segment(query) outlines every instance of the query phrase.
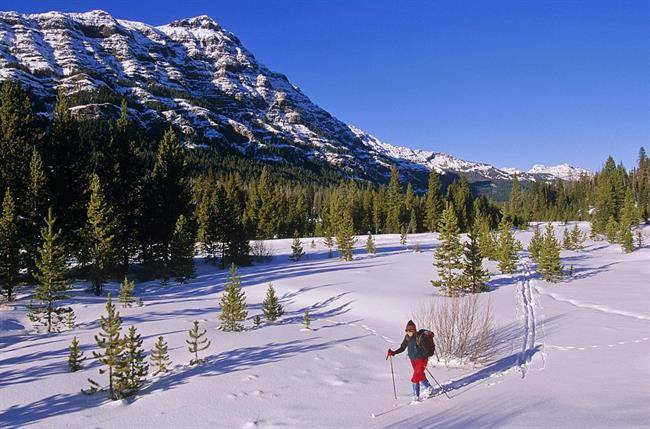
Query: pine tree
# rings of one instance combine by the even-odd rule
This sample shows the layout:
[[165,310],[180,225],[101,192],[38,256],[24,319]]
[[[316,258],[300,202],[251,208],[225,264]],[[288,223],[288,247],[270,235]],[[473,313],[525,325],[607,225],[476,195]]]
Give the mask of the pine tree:
[[368,254],[375,254],[376,252],[376,248],[374,243],[373,236],[370,234],[368,234],[368,237],[366,243],[365,249]]
[[425,205],[425,223],[428,231],[435,232],[438,226],[440,217],[443,210],[443,203],[440,194],[440,182],[438,174],[432,169],[429,176],[428,189]]
[[206,178],[197,182],[197,192],[199,195],[197,205],[195,211],[195,216],[198,227],[197,236],[201,251],[204,253],[208,262],[216,263],[219,247],[217,205],[217,197],[216,188],[218,185],[210,173]]
[[[93,351],[93,355],[102,365],[106,367],[99,370],[101,375],[108,371],[109,384],[108,389],[109,398],[115,400],[123,397],[123,387],[122,382],[126,364],[124,353],[124,340],[121,336],[121,327],[122,321],[120,316],[111,300],[110,293],[108,293],[106,307],[106,316],[101,316],[100,323],[100,328],[102,332],[95,336],[96,343],[101,352]],[[92,379],[88,379],[91,385],[90,390],[91,393],[100,390],[100,385]]]
[[410,211],[410,218],[408,226],[407,233],[417,233],[418,230],[417,225],[417,216],[414,206]]
[[168,345],[164,340],[163,336],[159,336],[154,349],[150,353],[150,358],[151,366],[153,369],[152,376],[156,376],[160,373],[167,373],[171,365],[171,361],[168,354]]
[[562,248],[566,250],[570,250],[574,248],[574,245],[571,233],[570,233],[568,228],[564,228],[563,234],[562,247]]
[[30,179],[25,203],[26,241],[26,265],[30,276],[33,276],[41,237],[40,235],[47,213],[48,198],[47,191],[47,178],[45,172],[42,157],[38,151],[34,146],[30,163]]
[[473,228],[468,234],[468,241],[465,245],[463,269],[463,279],[465,284],[465,288],[474,293],[482,292],[488,290],[486,283],[489,279],[489,274],[482,266],[483,256],[480,252],[476,233]]
[[334,246],[334,239],[328,229],[325,231],[325,235],[323,238],[323,243],[328,249],[328,258],[332,258],[333,254],[332,249]]
[[477,233],[478,245],[482,255],[489,259],[496,260],[496,244],[494,236],[490,228],[490,223],[486,216],[481,215],[479,212],[476,212],[474,223]]
[[210,346],[211,342],[206,338],[203,337],[206,335],[206,330],[199,332],[199,326],[198,321],[195,320],[193,323],[193,327],[188,333],[190,339],[185,341],[188,345],[189,352],[193,354],[194,358],[190,360],[190,365],[197,365],[203,363],[203,359],[199,358],[198,353],[200,351],[206,350]]
[[505,274],[511,274],[515,271],[517,262],[518,260],[517,253],[520,248],[520,244],[514,237],[512,230],[512,226],[506,215],[504,215],[501,221],[499,230],[500,232],[497,246],[497,258],[499,270]]
[[533,235],[530,242],[528,249],[531,255],[531,259],[535,262],[539,263],[539,260],[543,243],[543,239],[542,235],[538,226],[535,226]]
[[639,215],[635,205],[634,199],[632,194],[632,190],[628,187],[626,190],[623,207],[621,211],[620,233],[619,234],[623,250],[625,253],[629,253],[634,250],[634,246],[632,228],[638,227]]
[[262,320],[259,314],[254,317],[253,321],[255,328],[259,328],[262,322]]
[[584,235],[580,229],[580,228],[577,222],[576,222],[573,227],[571,231],[571,241],[573,246],[573,250],[582,250],[585,239]]
[[614,217],[610,217],[606,225],[605,229],[605,233],[607,241],[613,244],[619,242],[620,236],[620,228],[617,222]]
[[135,281],[129,281],[127,277],[125,276],[123,281],[122,281],[119,293],[119,301],[122,307],[131,307],[134,303],[133,293],[135,288]]
[[182,213],[176,223],[170,246],[169,274],[175,278],[180,283],[184,283],[190,278],[194,276],[194,259],[195,247],[194,234],[189,223]]
[[114,210],[106,200],[100,180],[97,174],[93,174],[90,186],[91,197],[87,207],[87,223],[83,233],[85,238],[90,266],[90,275],[95,295],[99,296],[102,291],[104,283],[108,275],[108,271],[115,259],[116,252],[115,245],[115,238],[116,226],[114,222]]
[[244,330],[243,322],[247,317],[245,292],[241,288],[241,281],[237,273],[237,267],[232,263],[230,271],[230,280],[225,286],[223,295],[221,300],[222,312],[220,316],[221,323],[220,328],[224,331],[240,331]]
[[303,318],[303,324],[305,327],[305,329],[311,329],[310,324],[311,326],[311,320],[312,320],[308,309],[306,309]]
[[275,321],[284,314],[283,308],[280,304],[272,284],[270,283],[267,291],[265,300],[263,302],[263,311],[265,318],[269,321],[273,322]]
[[57,307],[56,302],[69,298],[65,293],[69,287],[69,282],[67,278],[67,267],[64,247],[60,242],[61,233],[53,228],[56,221],[50,207],[48,214],[46,225],[41,232],[42,244],[39,250],[39,257],[36,262],[36,269],[35,276],[37,283],[34,294],[34,299],[41,302],[36,306],[30,303],[29,317],[32,322],[46,327],[47,332],[58,332],[66,317],[70,318],[70,313],[74,314],[71,308]]
[[81,367],[82,362],[86,359],[83,354],[79,347],[79,343],[76,336],[73,339],[69,348],[68,363],[69,369],[73,372],[78,371]]
[[291,244],[292,253],[289,259],[295,262],[299,261],[305,254],[299,235],[297,230],[294,232],[292,246]]
[[391,177],[388,189],[387,202],[387,212],[385,233],[398,233],[400,230],[400,223],[403,203],[402,198],[402,192],[398,178],[399,175],[396,167],[391,167]]
[[121,382],[124,396],[130,396],[137,393],[143,383],[143,379],[148,375],[149,366],[146,362],[144,352],[142,345],[143,341],[140,334],[138,334],[135,327],[131,325],[124,339],[124,370],[121,374],[122,379]]
[[406,229],[402,226],[401,228],[400,235],[400,244],[404,246],[408,243],[407,242],[408,237]]
[[550,223],[547,225],[541,250],[538,270],[544,279],[551,282],[555,282],[562,278],[562,268],[560,256],[560,246],[554,235],[554,230],[552,224]]
[[463,246],[460,240],[460,234],[454,209],[450,203],[448,203],[442,215],[438,229],[441,242],[435,253],[435,261],[433,265],[438,269],[438,273],[440,280],[432,281],[433,286],[440,288],[446,295],[453,296],[459,293],[462,286],[462,280],[461,275],[456,272],[462,268],[462,262]]
[[341,260],[348,261],[353,260],[353,255],[354,245],[356,242],[354,235],[354,229],[353,220],[347,205],[344,204],[340,211],[339,216],[340,216],[336,238],[337,249]]
[[14,200],[11,193],[10,188],[6,188],[5,194],[2,207],[2,216],[0,219],[0,280],[5,291],[8,301],[13,301],[14,297],[14,291],[18,287],[20,279],[20,256],[18,219]]

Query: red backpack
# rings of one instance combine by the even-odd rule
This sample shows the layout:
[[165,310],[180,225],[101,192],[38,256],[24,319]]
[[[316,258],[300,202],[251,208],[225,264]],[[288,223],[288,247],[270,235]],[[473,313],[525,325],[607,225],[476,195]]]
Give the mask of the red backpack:
[[434,335],[433,332],[425,329],[420,329],[416,335],[416,344],[424,351],[426,356],[430,357],[434,355],[435,351]]

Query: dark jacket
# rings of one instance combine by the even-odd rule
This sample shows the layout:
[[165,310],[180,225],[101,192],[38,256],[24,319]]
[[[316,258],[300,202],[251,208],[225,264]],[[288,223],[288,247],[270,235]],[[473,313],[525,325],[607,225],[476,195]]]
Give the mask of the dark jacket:
[[403,341],[398,349],[393,352],[396,354],[402,353],[406,349],[408,349],[408,355],[409,359],[413,360],[420,359],[427,357],[425,350],[418,345],[419,341],[417,339],[418,333],[416,333],[410,337],[406,334]]

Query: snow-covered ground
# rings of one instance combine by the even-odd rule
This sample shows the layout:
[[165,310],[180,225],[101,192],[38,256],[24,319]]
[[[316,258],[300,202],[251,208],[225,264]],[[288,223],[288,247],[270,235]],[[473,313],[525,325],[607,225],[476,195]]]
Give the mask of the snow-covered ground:
[[[434,278],[433,253],[437,242],[432,234],[410,235],[409,244],[419,241],[423,252],[414,254],[400,245],[398,235],[377,236],[378,254],[370,257],[363,252],[364,237],[360,237],[355,261],[347,262],[329,259],[320,239],[315,250],[310,248],[308,239],[302,240],[308,256],[299,262],[288,261],[290,240],[271,241],[277,255],[272,262],[241,269],[249,309],[246,333],[219,332],[220,299],[227,273],[197,260],[197,277],[185,285],[149,283],[137,284],[136,292],[145,306],[120,309],[125,329],[133,323],[143,335],[147,351],[161,334],[168,342],[175,369],[169,374],[150,379],[143,391],[131,401],[110,402],[102,393],[90,397],[80,393],[88,377],[103,381],[92,358],[80,372],[68,373],[66,359],[71,337],[78,336],[86,356],[90,356],[106,299],[82,293],[83,284],[77,284],[72,301],[79,325],[73,330],[54,335],[33,334],[25,313],[25,298],[0,311],[0,428],[45,427],[50,428],[141,427],[173,428],[336,427],[445,427],[649,427],[650,416],[650,246],[625,255],[617,245],[588,241],[583,252],[562,251],[563,264],[574,267],[574,278],[550,285],[522,265],[520,271],[510,276],[495,275],[491,281],[494,290],[486,294],[495,309],[500,353],[483,367],[448,369],[430,364],[432,375],[445,385],[451,400],[443,395],[409,407],[411,369],[405,353],[394,358],[398,400],[394,400],[389,363],[385,359],[387,348],[396,346],[414,309],[437,293],[429,282]],[[258,314],[269,282],[273,283],[287,312],[280,323],[253,329],[252,318]],[[205,353],[207,363],[198,367],[187,367],[190,357],[184,341],[194,319],[207,329],[212,345]],[[304,309],[310,309],[313,319],[311,332],[300,328]],[[532,232],[519,232],[516,236],[526,245]],[[645,228],[646,242],[650,242],[650,228]],[[106,288],[116,294],[116,283]],[[493,263],[486,263],[492,272],[497,271]],[[559,238],[564,226],[555,229]]]

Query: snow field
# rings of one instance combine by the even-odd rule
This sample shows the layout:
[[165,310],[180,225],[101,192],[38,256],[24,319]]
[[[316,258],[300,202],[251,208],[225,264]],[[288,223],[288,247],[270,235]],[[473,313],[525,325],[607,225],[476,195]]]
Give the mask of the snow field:
[[[385,359],[386,350],[401,341],[405,324],[417,306],[437,293],[429,282],[434,279],[433,254],[437,241],[432,234],[409,235],[409,246],[419,241],[423,253],[413,253],[399,244],[399,235],[376,235],[378,255],[364,255],[365,237],[359,237],[354,262],[327,259],[327,251],[318,238],[316,250],[309,246],[311,239],[302,240],[308,257],[296,263],[289,261],[291,239],[272,241],[276,256],[272,262],[240,269],[249,308],[246,333],[219,332],[220,298],[228,273],[197,260],[197,276],[189,284],[160,286],[157,282],[139,283],[135,289],[145,306],[119,309],[123,319],[123,331],[133,324],[143,336],[145,349],[150,350],[159,335],[165,336],[174,366],[171,373],[150,379],[140,395],[127,401],[109,402],[104,395],[84,396],[79,391],[89,377],[106,382],[91,356],[105,299],[82,293],[83,283],[76,284],[71,302],[78,316],[75,330],[53,335],[33,334],[25,313],[25,297],[0,312],[0,428],[171,427],[286,428],[383,427],[646,427],[650,421],[650,283],[650,247],[625,255],[617,245],[587,241],[584,251],[562,251],[564,265],[574,264],[574,277],[552,285],[540,279],[523,251],[519,271],[510,276],[494,275],[491,281],[492,290],[484,295],[493,305],[497,330],[498,354],[483,367],[443,368],[430,361],[429,370],[445,387],[452,400],[441,394],[414,407],[401,405],[410,401],[410,364],[404,353],[393,359],[398,400],[394,400],[389,363]],[[286,312],[279,323],[253,328],[252,318],[259,313],[269,282],[273,284]],[[193,319],[207,330],[212,346],[202,354],[207,363],[191,368],[185,341]],[[80,372],[68,373],[66,359],[71,337],[77,336],[88,359]],[[312,317],[312,330],[302,330],[302,316],[308,308]],[[516,234],[526,247],[532,231],[525,231]],[[106,287],[116,297],[118,284]],[[495,263],[485,262],[492,273],[496,273]],[[556,234],[560,237],[564,226],[556,225]]]

